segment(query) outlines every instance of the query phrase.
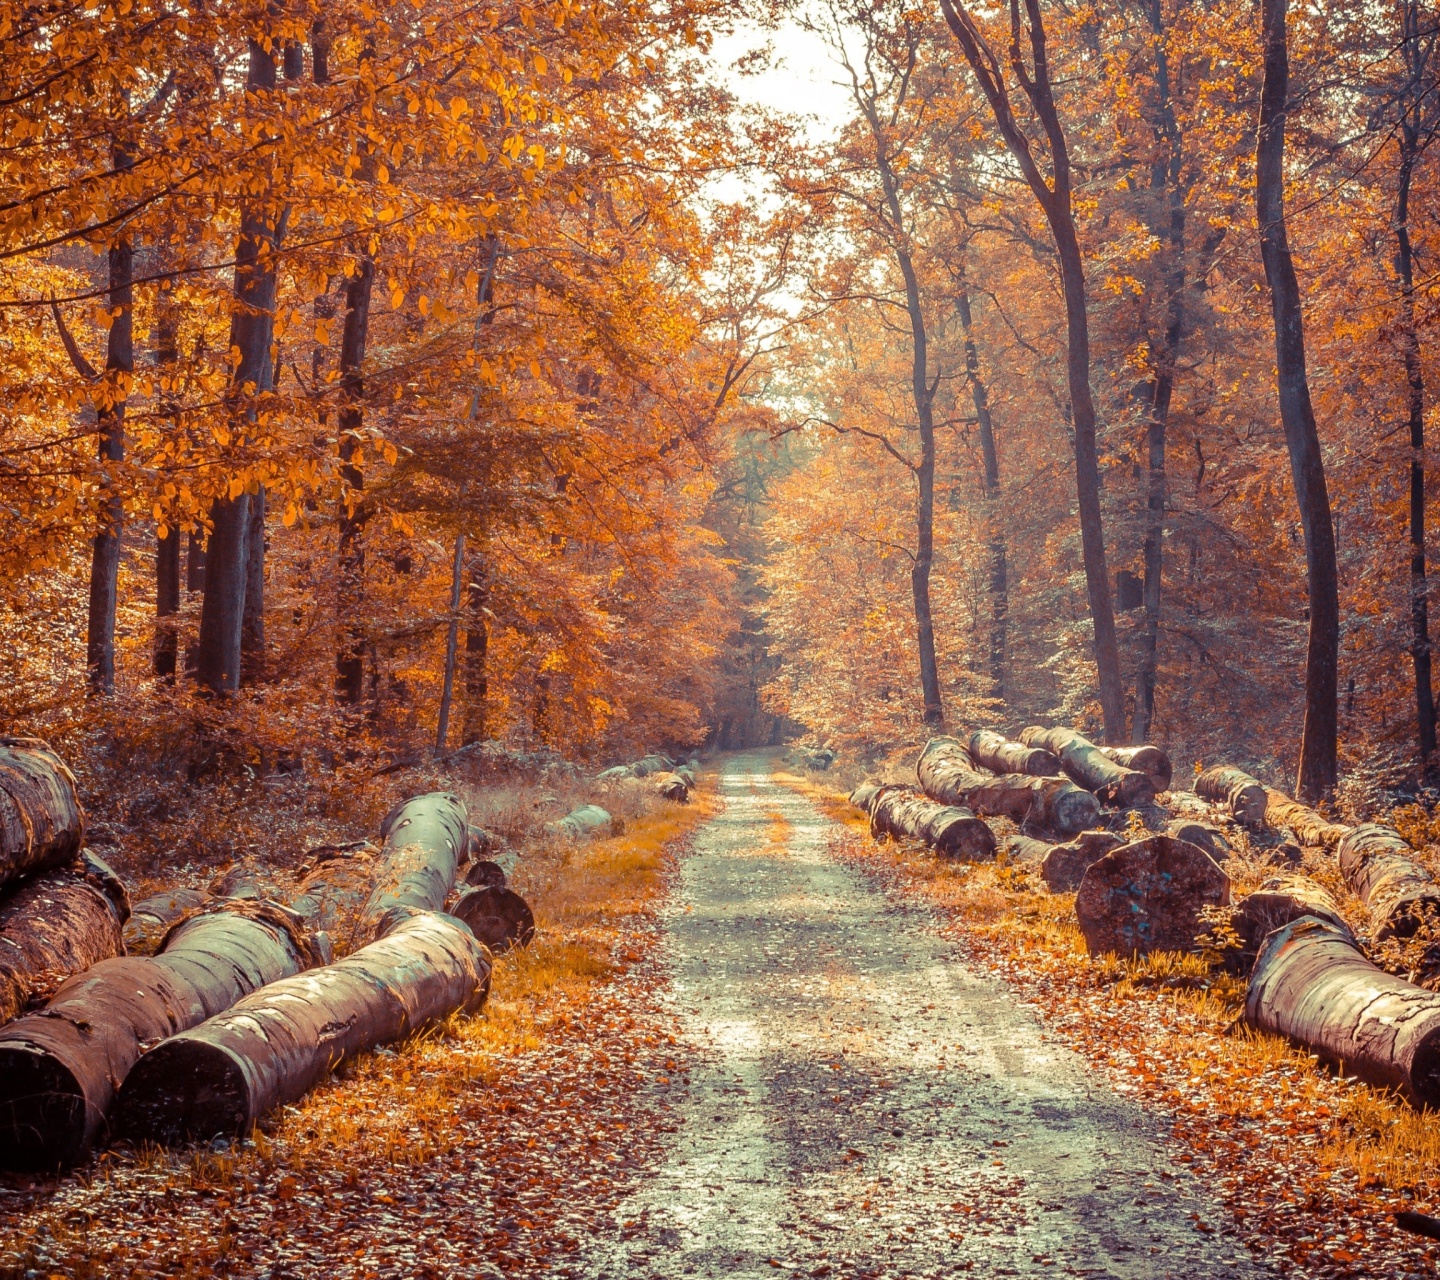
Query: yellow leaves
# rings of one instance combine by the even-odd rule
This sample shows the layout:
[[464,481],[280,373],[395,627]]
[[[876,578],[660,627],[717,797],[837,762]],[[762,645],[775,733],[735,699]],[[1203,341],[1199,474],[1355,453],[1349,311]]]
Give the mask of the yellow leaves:
[[405,289],[403,285],[397,282],[392,280],[389,285],[390,293],[390,302],[392,309],[399,310],[403,304],[405,297]]
[[327,346],[331,339],[331,319],[324,317],[319,317],[315,320],[314,333],[314,341],[321,346]]
[[471,114],[471,109],[465,98],[457,95],[450,100],[449,107],[449,114],[451,119],[458,122],[466,115]]
[[546,59],[543,55],[536,53],[533,58],[533,62],[536,74],[543,77],[546,73],[548,68],[548,63]]

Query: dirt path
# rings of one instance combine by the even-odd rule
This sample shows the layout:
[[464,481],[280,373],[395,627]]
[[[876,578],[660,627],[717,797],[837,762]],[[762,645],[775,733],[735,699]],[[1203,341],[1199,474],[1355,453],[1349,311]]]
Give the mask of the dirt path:
[[1036,1021],[1002,985],[969,971],[920,911],[904,911],[825,853],[833,824],[805,799],[771,779],[769,758],[758,754],[732,759],[720,779],[727,809],[703,829],[686,864],[666,938],[685,1035],[702,1051],[674,1146],[659,1173],[621,1207],[615,1239],[597,1241],[582,1270],[593,1278],[809,1275],[842,1277],[1075,1275],[1146,1280],[1204,1275],[1260,1276],[1240,1245],[1220,1230],[1220,1213],[1187,1171],[1172,1163],[1150,1117],[1088,1076],[1080,1058],[1047,1040]]

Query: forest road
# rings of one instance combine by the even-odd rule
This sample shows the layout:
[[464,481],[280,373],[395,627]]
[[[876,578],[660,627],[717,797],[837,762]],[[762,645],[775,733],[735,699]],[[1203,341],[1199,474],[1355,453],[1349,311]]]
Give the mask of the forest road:
[[619,1206],[613,1234],[593,1241],[577,1270],[597,1280],[685,1277],[829,1276],[833,1277],[1080,1276],[1146,1279],[1268,1275],[1222,1227],[1222,1212],[1188,1171],[1174,1163],[1153,1117],[1107,1089],[1078,1056],[1047,1038],[1037,1021],[1002,984],[970,970],[921,909],[903,909],[826,853],[836,823],[771,777],[772,757],[756,752],[730,759],[719,782],[727,808],[699,832],[695,853],[685,860],[664,936],[684,1033],[698,1052],[679,1128],[665,1163]]

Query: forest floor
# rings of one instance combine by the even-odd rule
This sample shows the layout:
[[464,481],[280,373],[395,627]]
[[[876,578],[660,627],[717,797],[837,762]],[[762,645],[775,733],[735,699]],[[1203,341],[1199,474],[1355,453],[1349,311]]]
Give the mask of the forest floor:
[[[487,1009],[356,1061],[244,1142],[174,1150],[115,1148],[66,1178],[0,1180],[0,1278],[215,1276],[321,1278],[557,1276],[588,1280],[683,1276],[928,1277],[974,1275],[1424,1277],[1440,1271],[1440,1247],[1396,1231],[1391,1210],[1440,1208],[1440,1125],[1357,1083],[1334,1079],[1277,1040],[1234,1031],[1240,983],[1215,977],[1198,957],[1120,964],[1086,957],[1068,895],[1048,895],[1025,866],[944,864],[922,849],[875,844],[827,775],[789,775],[771,752],[725,758],[690,806],[635,805],[623,835],[567,849],[528,839],[513,880],[534,905],[541,930],[529,950],[499,960]],[[473,796],[478,814],[534,808],[524,791]]]

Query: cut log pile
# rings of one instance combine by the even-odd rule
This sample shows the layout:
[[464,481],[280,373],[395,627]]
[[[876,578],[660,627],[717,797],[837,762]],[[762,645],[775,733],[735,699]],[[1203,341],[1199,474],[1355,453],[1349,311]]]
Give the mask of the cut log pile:
[[696,785],[699,764],[698,757],[693,755],[686,761],[680,762],[663,753],[653,752],[630,764],[614,766],[601,772],[596,778],[598,782],[613,784],[642,779],[647,780],[650,789],[662,798],[679,803],[687,803]]
[[989,776],[978,771],[968,752],[955,737],[932,738],[922,752],[916,770],[925,794],[942,803],[967,807],[979,815],[1007,817],[1021,826],[1029,823],[1064,834],[1081,831],[1095,824],[1100,810],[1095,796],[1063,778],[1034,776],[1023,772]]
[[[938,803],[907,787],[895,785],[877,785],[863,790],[866,811],[870,814],[872,836],[922,840],[944,857],[968,861],[986,860],[995,856],[996,840],[990,827],[967,808]],[[852,801],[863,792],[858,787],[852,794]]]

